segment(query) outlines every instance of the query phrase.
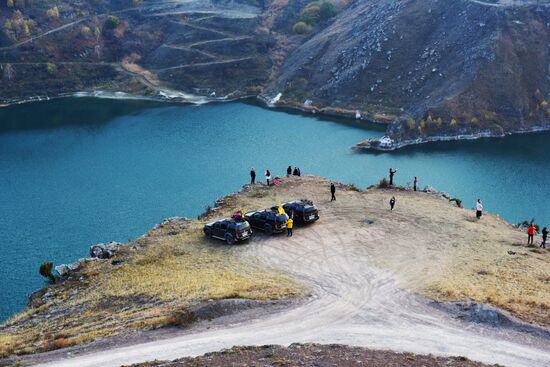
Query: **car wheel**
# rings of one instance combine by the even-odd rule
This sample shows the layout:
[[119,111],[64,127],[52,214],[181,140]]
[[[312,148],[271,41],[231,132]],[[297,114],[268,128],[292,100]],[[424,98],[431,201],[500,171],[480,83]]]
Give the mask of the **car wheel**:
[[233,245],[235,243],[235,239],[231,235],[227,235],[226,237],[226,241],[228,245]]
[[273,229],[271,225],[267,224],[266,224],[264,228],[265,233],[269,235],[272,235],[273,233]]
[[205,232],[205,236],[209,238],[212,238],[212,231],[210,229],[206,229]]

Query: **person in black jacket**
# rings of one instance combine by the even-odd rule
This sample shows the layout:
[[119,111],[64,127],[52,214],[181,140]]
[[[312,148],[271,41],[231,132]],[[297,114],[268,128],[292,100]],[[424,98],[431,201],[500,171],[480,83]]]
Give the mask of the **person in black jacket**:
[[390,200],[390,210],[393,211],[396,201],[395,197],[392,197]]
[[249,183],[254,184],[255,184],[256,174],[254,167],[252,167],[250,172],[251,182]]
[[389,185],[392,186],[393,186],[393,182],[394,176],[397,171],[398,170],[395,170],[391,168],[389,170]]
[[548,227],[544,227],[542,231],[542,242],[540,246],[542,248],[546,248],[546,244],[547,238],[549,231],[547,228]]
[[331,201],[335,201],[336,199],[335,195],[336,189],[335,185],[332,182],[331,184],[330,190],[331,192]]
[[291,176],[292,174],[292,167],[290,166],[288,166],[287,171],[287,177]]

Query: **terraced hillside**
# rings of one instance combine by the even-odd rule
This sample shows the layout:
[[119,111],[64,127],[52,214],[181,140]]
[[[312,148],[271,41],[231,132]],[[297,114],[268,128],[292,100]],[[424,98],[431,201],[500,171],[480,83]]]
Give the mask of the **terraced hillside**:
[[[262,9],[245,3],[216,1],[150,1],[122,6],[114,1],[107,1],[104,8],[66,4],[59,7],[59,16],[54,23],[48,17],[35,24],[45,24],[44,29],[34,29],[33,35],[0,48],[0,63],[4,76],[0,91],[0,100],[5,103],[80,91],[117,91],[156,96],[161,92],[166,96],[184,98],[185,94],[202,95],[206,97],[239,97],[257,94],[269,75],[270,66],[269,49],[273,39],[267,34],[259,34],[257,30]],[[46,14],[48,10],[35,7],[18,11],[23,22]],[[10,17],[11,11],[4,11],[5,17]]]

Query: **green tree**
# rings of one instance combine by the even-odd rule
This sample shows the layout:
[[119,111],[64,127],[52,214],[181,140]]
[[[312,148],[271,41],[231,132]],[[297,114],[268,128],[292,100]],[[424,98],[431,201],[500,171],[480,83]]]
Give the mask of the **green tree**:
[[312,25],[318,22],[320,18],[320,6],[315,3],[311,3],[302,11],[300,20],[305,23],[309,25]]
[[118,27],[119,23],[119,18],[115,16],[111,15],[109,16],[108,16],[105,23],[106,27],[110,29],[114,29]]
[[334,4],[330,2],[323,2],[320,7],[320,13],[319,13],[321,20],[325,20],[329,19],[333,17],[337,14]]
[[47,15],[52,18],[59,18],[60,15],[57,6],[56,6],[47,10]]
[[94,32],[95,38],[96,36],[96,41],[99,42],[99,39],[101,35],[101,29],[99,27],[95,27]]
[[47,73],[50,75],[54,75],[56,71],[56,67],[55,64],[51,63],[48,63],[47,66]]
[[310,29],[308,25],[304,22],[300,21],[301,22],[297,22],[293,27],[293,32],[297,34],[304,34],[308,33]]
[[91,31],[89,27],[87,26],[82,26],[81,30],[81,34],[86,37],[89,35]]

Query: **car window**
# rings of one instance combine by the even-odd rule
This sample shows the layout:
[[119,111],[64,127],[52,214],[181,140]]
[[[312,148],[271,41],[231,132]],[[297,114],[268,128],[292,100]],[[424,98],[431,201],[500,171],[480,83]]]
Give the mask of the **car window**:
[[228,227],[227,223],[222,223],[221,225],[221,229],[224,230],[226,230]]
[[289,219],[288,215],[284,214],[286,215],[279,215],[276,217],[276,221],[279,223],[284,223]]
[[236,226],[237,230],[243,230],[248,228],[249,227],[247,223],[245,222],[239,222],[241,223],[237,223]]
[[221,223],[217,222],[215,223],[214,223],[213,227],[216,228],[220,228],[220,224]]

